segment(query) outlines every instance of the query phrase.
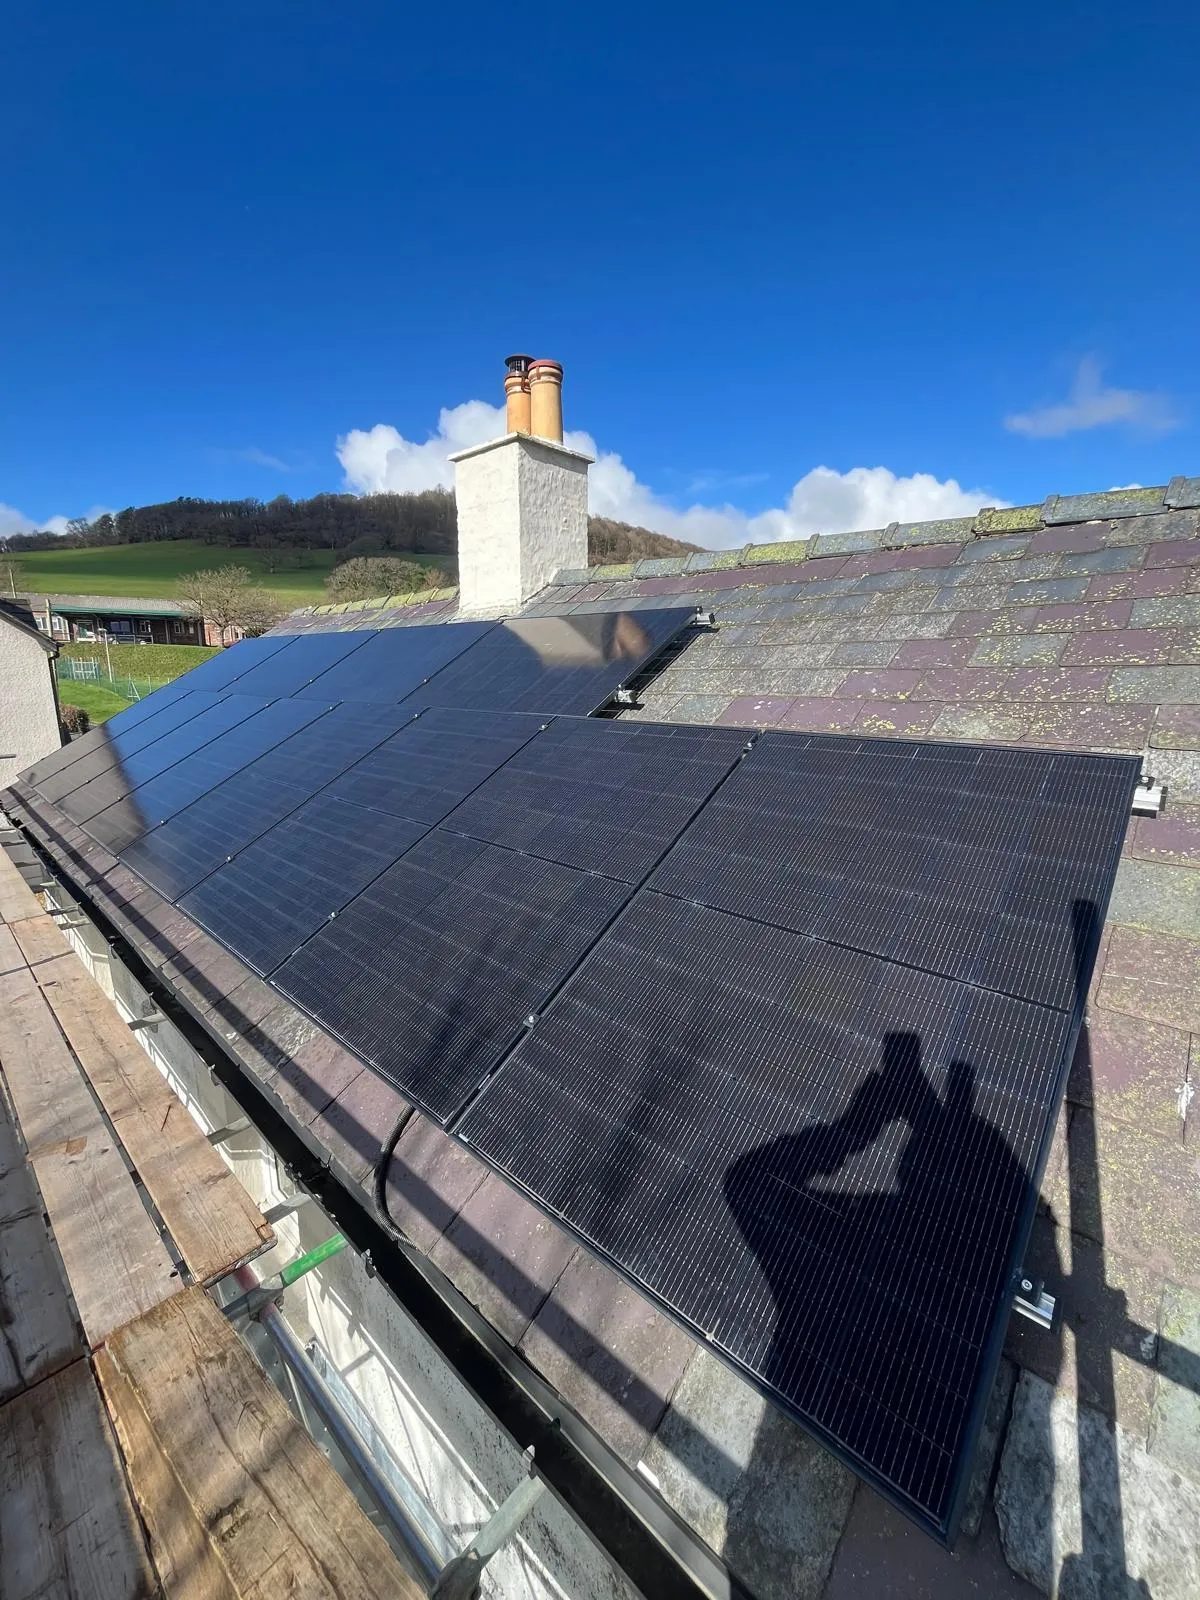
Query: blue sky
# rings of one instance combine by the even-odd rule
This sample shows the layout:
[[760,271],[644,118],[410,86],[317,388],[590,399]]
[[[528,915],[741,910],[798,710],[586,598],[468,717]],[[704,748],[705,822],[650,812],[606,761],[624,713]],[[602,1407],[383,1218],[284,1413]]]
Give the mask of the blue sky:
[[0,529],[185,494],[263,496],[444,482],[451,443],[492,431],[501,389],[502,356],[516,348],[564,361],[567,422],[597,445],[593,507],[715,544],[942,511],[1200,472],[1199,122],[1194,109],[1200,18],[1194,5],[1029,4],[645,5],[416,8],[389,3],[128,4],[22,6],[7,18],[0,172]]

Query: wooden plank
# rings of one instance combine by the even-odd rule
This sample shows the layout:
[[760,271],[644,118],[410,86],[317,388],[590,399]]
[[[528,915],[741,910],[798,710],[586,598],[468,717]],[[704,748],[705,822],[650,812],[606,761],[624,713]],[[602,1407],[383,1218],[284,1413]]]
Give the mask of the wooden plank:
[[83,1349],[60,1263],[49,1241],[41,1200],[5,1105],[0,1101],[0,1399],[6,1399],[82,1356]]
[[[43,960],[33,968],[43,993],[194,1278],[210,1284],[274,1245],[275,1233],[229,1167],[209,1143],[145,1051],[133,1039],[111,1003],[82,964],[72,955],[67,961]],[[51,941],[24,938],[36,925],[22,923],[17,938],[30,958],[53,947]]]
[[0,1223],[0,1401],[11,1397],[78,1359],[84,1352],[60,1266],[49,1239],[39,1200],[36,1211]]
[[80,1361],[4,1405],[0,1416],[0,1600],[147,1600],[158,1592],[94,1379],[86,1361]]
[[108,1357],[139,1400],[149,1426],[202,1525],[206,1527],[239,1596],[251,1600],[385,1600],[416,1600],[422,1592],[401,1570],[384,1541],[222,1316],[198,1287],[191,1288],[115,1334],[108,1344]]
[[26,1144],[32,1156],[43,1146],[60,1144],[70,1139],[92,1135],[100,1126],[99,1113],[43,994],[33,984],[28,992],[17,993],[0,1010],[0,1063]]
[[4,851],[0,850],[0,921],[14,925],[26,918],[45,915],[44,909]]
[[13,935],[10,927],[0,924],[0,1007],[7,1005],[16,995],[31,992],[35,986],[35,980]]
[[63,957],[70,957],[78,961],[72,946],[50,916],[39,908],[39,915],[25,919],[13,925],[12,932],[27,963],[31,967]]
[[30,1158],[88,1342],[94,1349],[115,1330],[180,1290],[180,1280],[111,1137],[98,1118],[90,1132],[41,1149]]
[[115,1365],[106,1350],[96,1352],[94,1364],[101,1391],[116,1432],[135,1499],[149,1537],[153,1562],[169,1600],[239,1600],[232,1581],[156,1438],[134,1390]]

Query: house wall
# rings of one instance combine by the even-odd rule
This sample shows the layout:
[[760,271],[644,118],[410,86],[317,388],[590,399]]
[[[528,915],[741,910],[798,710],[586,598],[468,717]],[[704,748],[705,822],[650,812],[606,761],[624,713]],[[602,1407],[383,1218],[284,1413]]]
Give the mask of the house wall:
[[[301,1279],[283,1298],[284,1315],[303,1340],[315,1339],[370,1420],[375,1439],[415,1479],[448,1538],[448,1549],[461,1549],[528,1472],[526,1457],[447,1367],[437,1350],[380,1281],[367,1275],[358,1256],[348,1249]],[[638,1594],[553,1495],[548,1493],[485,1570],[481,1593],[490,1600],[635,1600]],[[212,1078],[205,1062],[169,1022],[134,1034],[205,1131],[230,1125],[243,1115],[234,1100]],[[296,1193],[271,1147],[251,1128],[218,1146],[248,1192],[264,1209]],[[125,1019],[152,1011],[147,995],[90,923],[62,930]],[[279,1242],[273,1252],[254,1261],[255,1271],[266,1277],[337,1230],[314,1201],[275,1225]],[[49,889],[47,903],[68,905],[65,891]]]
[[61,745],[56,694],[47,652],[34,637],[0,619],[0,788],[11,783],[21,771]]

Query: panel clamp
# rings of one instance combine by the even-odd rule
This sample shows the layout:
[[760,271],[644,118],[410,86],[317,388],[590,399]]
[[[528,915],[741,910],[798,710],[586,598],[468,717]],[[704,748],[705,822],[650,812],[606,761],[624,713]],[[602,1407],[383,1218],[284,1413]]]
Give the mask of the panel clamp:
[[1012,1308],[1019,1314],[1043,1328],[1049,1330],[1053,1328],[1057,1305],[1055,1297],[1046,1292],[1043,1281],[1022,1273],[1018,1279]]
[[1162,809],[1165,796],[1164,785],[1155,783],[1152,777],[1147,776],[1135,789],[1132,804],[1133,815],[1158,817]]

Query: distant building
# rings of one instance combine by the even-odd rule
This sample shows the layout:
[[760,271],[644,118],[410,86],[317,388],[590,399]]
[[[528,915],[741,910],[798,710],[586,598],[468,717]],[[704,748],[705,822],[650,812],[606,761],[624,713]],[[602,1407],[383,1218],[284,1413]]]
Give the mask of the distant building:
[[[174,600],[131,597],[64,594],[32,594],[22,597],[31,609],[34,623],[41,632],[60,643],[96,641],[106,634],[114,642],[196,645],[221,645],[220,631],[191,614],[182,604]],[[226,642],[232,642],[236,630],[229,629]]]
[[57,653],[55,645],[38,629],[29,610],[18,600],[0,600],[0,786],[12,781],[18,773],[62,744],[53,660]]

